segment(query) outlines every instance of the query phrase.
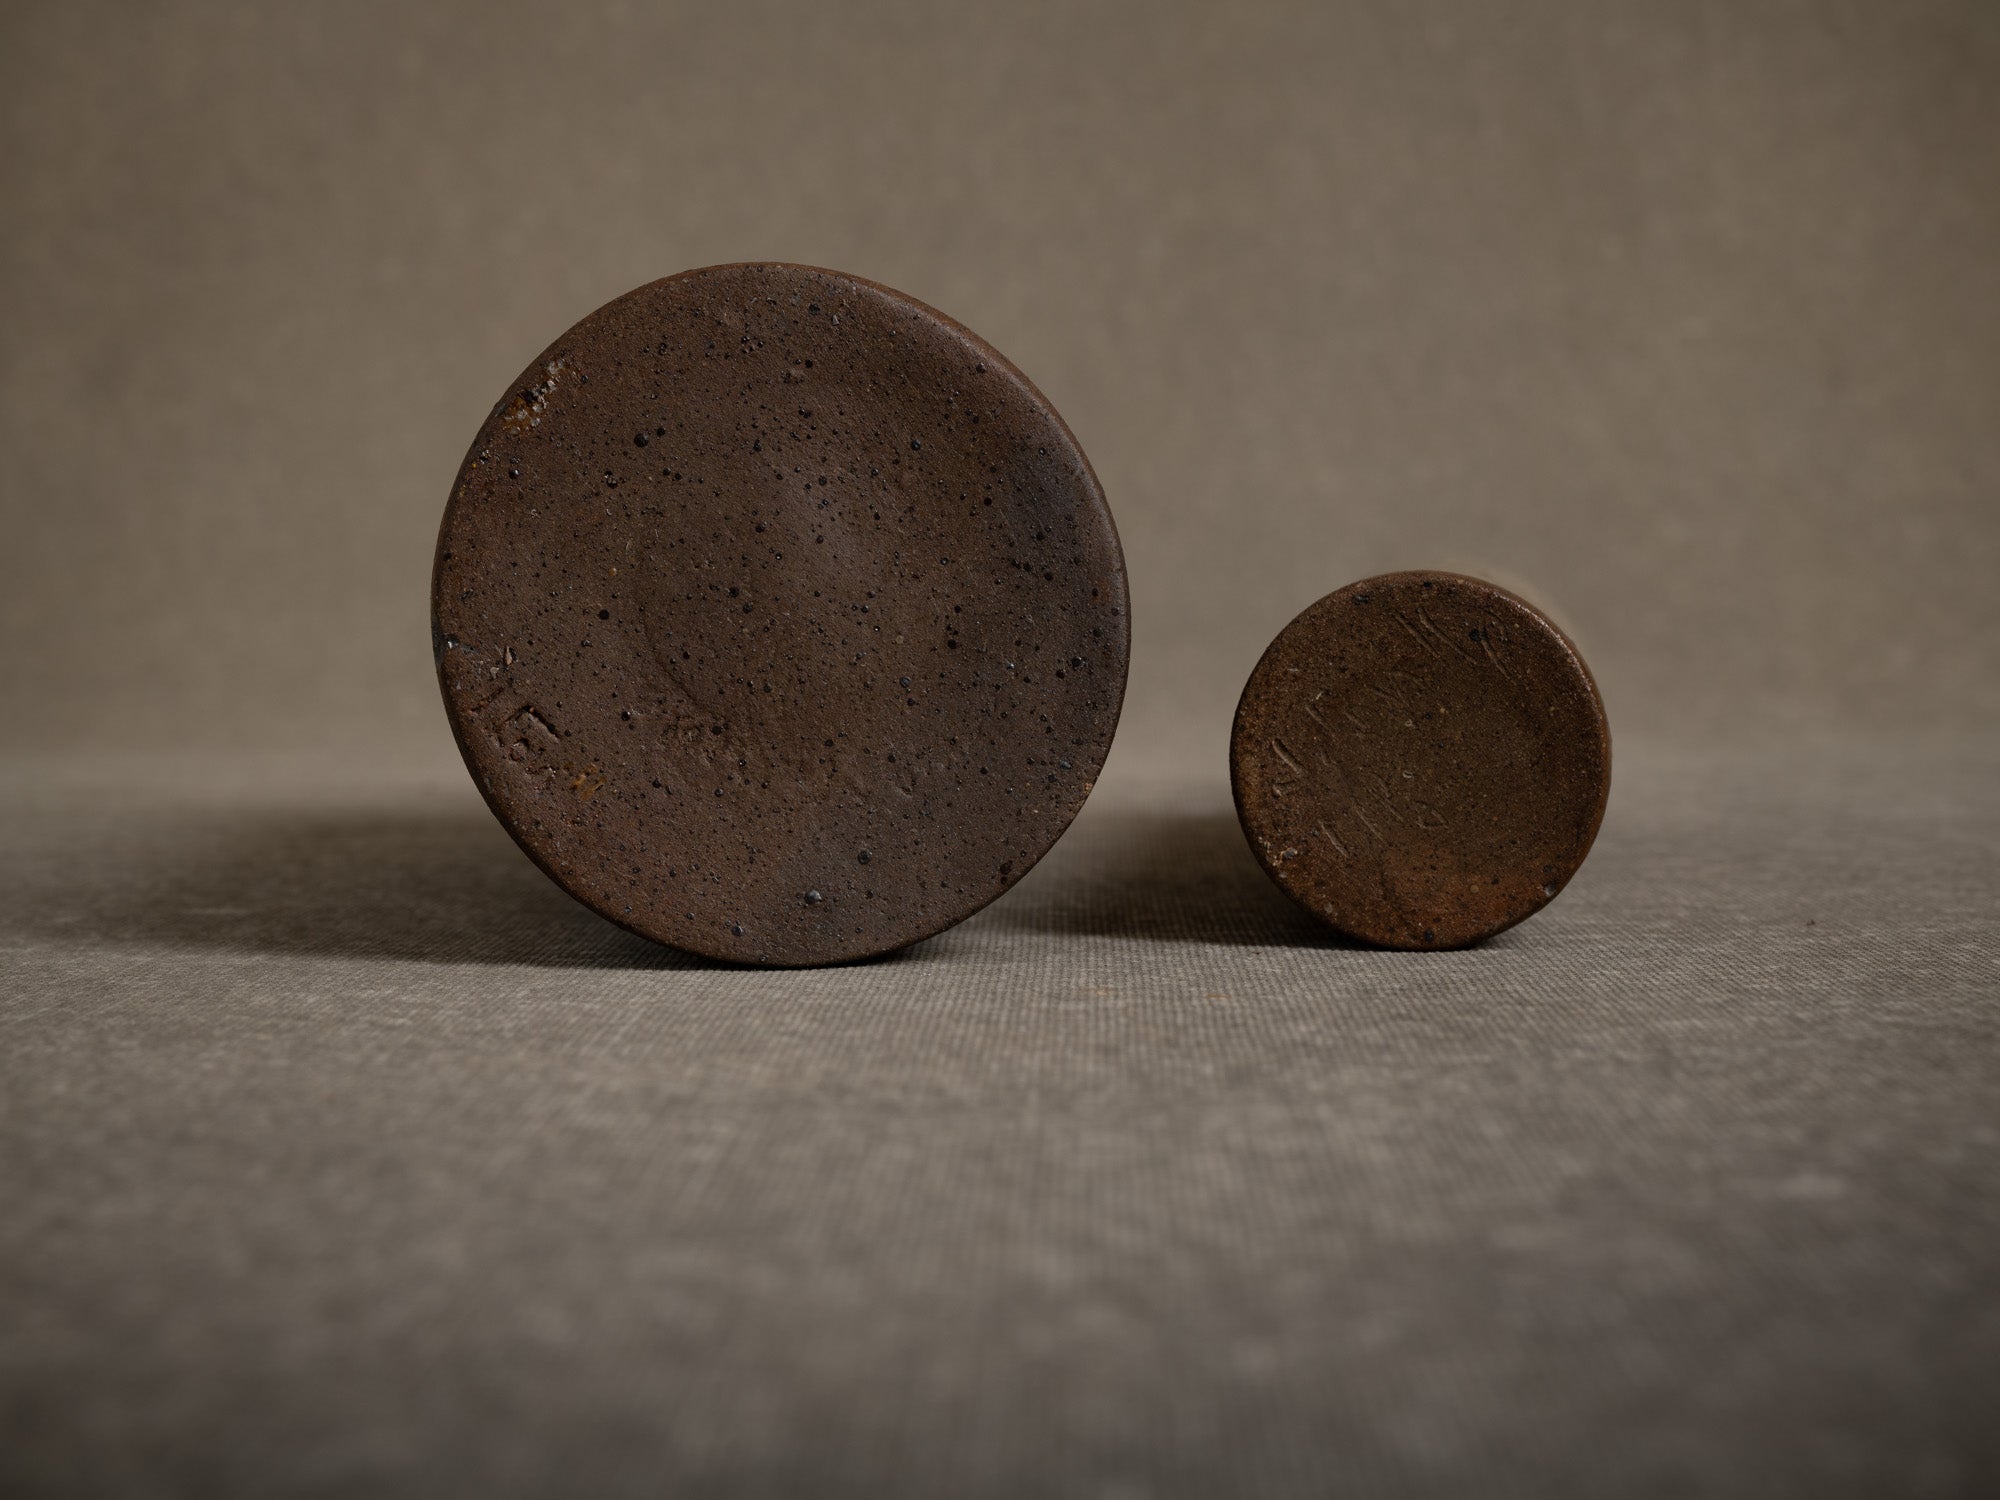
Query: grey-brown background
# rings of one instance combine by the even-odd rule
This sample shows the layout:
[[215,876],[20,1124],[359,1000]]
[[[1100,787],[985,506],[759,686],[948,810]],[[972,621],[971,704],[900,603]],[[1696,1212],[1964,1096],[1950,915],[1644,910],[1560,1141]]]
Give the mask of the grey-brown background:
[[794,259],[858,272],[912,292],[985,334],[1046,389],[1094,459],[1123,530],[1136,601],[1127,747],[1217,765],[1235,692],[1269,636],[1312,598],[1355,577],[1403,565],[1456,565],[1534,590],[1573,626],[1603,682],[1620,733],[1684,738],[1989,725],[2000,715],[2000,637],[1990,607],[2000,550],[2000,9],[1981,3],[1674,4],[1162,5],[9,5],[0,26],[4,511],[4,742],[15,747],[278,745],[365,755],[444,746],[425,633],[427,561],[448,479],[485,410],[529,355],[580,315],[645,279],[724,259]]
[[[2000,239],[2000,5],[1956,3],[762,5],[348,4],[0,4],[0,1493],[81,1496],[849,1494],[879,1496],[1972,1496],[2000,1492]],[[1118,748],[1078,823],[1014,890],[964,924],[882,962],[800,973],[714,967],[642,942],[573,904],[514,851],[456,763],[427,661],[426,577],[448,479],[502,384],[573,319],[649,277],[741,257],[815,261],[905,288],[989,337],[1048,391],[1096,463],[1125,537],[1135,605],[1133,672]],[[1547,911],[1472,951],[1410,955],[1342,946],[1278,897],[1247,854],[1222,760],[1235,693],[1273,631],[1326,589],[1413,564],[1481,571],[1550,604],[1598,671],[1619,745],[1612,804],[1591,859]]]

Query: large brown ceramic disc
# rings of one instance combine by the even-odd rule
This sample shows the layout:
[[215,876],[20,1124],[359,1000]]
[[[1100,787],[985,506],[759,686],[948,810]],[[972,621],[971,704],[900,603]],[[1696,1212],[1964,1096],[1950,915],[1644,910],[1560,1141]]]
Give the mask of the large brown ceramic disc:
[[534,361],[492,411],[455,482],[439,540],[433,595],[434,644],[448,716],[470,770],[496,814],[534,860],[570,893],[625,927],[696,953],[763,964],[815,964],[882,953],[940,931],[988,903],[1032,867],[1071,821],[1097,778],[1118,717],[1128,661],[1127,593],[1120,546],[1099,483],[1061,418],[1021,373],[972,333],[905,295],[847,275],[791,265],[734,265],[689,272],[636,289],[585,318]]
[[1396,948],[1461,947],[1516,924],[1551,900],[1579,868],[1598,830],[1610,788],[1610,736],[1594,682],[1572,643],[1528,603],[1491,584],[1447,573],[1408,572],[1367,579],[1322,598],[1282,630],[1253,671],[1237,710],[1230,752],[1237,810],[1254,852],[1274,881],[1304,908],[1353,938]]

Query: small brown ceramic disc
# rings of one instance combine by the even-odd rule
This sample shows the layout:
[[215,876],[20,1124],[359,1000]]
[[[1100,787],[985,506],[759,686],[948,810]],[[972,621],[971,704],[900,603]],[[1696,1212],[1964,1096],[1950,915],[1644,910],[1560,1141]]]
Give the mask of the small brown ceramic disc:
[[1120,711],[1130,640],[1120,544],[1095,474],[1058,414],[1020,372],[969,331],[905,295],[850,276],[793,265],[730,265],[689,272],[639,288],[586,317],[533,362],[496,405],[457,477],[442,525],[433,587],[434,648],[449,718],[469,768],[496,814],[532,858],[571,894],[625,927],[698,954],[763,964],[820,964],[890,951],[957,923],[1019,880],[1071,822],[1099,773]]
[[1469,945],[1525,919],[1553,898],[1581,866],[1599,827],[1609,792],[1611,739],[1591,673],[1570,641],[1531,605],[1492,584],[1448,573],[1405,572],[1363,580],[1321,599],[1284,628],[1254,669],[1237,709],[1231,748],[1232,778],[1238,814],[1257,858],[1276,883],[1300,905],[1343,933],[1380,946],[1413,949]]

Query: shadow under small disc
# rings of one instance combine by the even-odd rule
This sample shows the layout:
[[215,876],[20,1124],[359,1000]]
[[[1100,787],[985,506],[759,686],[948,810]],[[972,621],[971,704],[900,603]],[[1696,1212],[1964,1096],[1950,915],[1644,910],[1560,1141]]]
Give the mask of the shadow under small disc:
[[1232,783],[1240,821],[1258,860],[1277,885],[1308,911],[1352,938],[1396,949],[1461,947],[1492,935],[1540,910],[1570,880],[1592,846],[1608,799],[1611,746],[1601,701],[1584,661],[1560,630],[1525,601],[1489,583],[1448,573],[1404,572],[1363,580],[1318,600],[1281,631],[1254,669],[1237,708],[1231,744]]
[[1130,651],[1125,567],[1110,513],[1089,463],[1055,410],[1018,370],[972,333],[912,298],[855,277],[793,265],[728,265],[692,271],[641,287],[586,317],[533,362],[493,410],[456,478],[440,532],[433,587],[433,645],[449,721],[474,779],[513,838],[567,891],[613,921],[672,946],[718,958],[773,965],[819,964],[884,953],[945,929],[991,901],[1035,864],[1074,818],[1099,773],[1119,715]]

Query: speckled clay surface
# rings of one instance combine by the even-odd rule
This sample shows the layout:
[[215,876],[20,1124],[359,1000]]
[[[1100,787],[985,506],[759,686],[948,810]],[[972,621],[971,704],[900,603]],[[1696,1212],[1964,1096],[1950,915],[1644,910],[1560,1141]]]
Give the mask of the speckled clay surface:
[[816,964],[883,953],[944,929],[989,902],[1030,869],[1075,816],[1098,775],[1119,714],[1130,646],[1126,583],[1119,541],[1095,474],[1060,418],[1022,374],[970,332],[903,294],[849,276],[792,265],[733,265],[693,271],[644,286],[592,313],[535,360],[495,406],[456,479],[441,529],[432,594],[434,645],[447,712],[469,768],[496,814],[535,861],[575,897],[632,930],[696,953],[761,964]]
[[1237,812],[1255,854],[1273,880],[1300,905],[1345,934],[1377,945],[1414,949],[1468,945],[1519,922],[1553,899],[1581,865],[1601,823],[1610,785],[1610,735],[1594,681],[1572,643],[1531,605],[1492,584],[1444,572],[1405,572],[1363,580],[1317,601],[1281,631],[1257,665],[1239,702],[1230,751]]

